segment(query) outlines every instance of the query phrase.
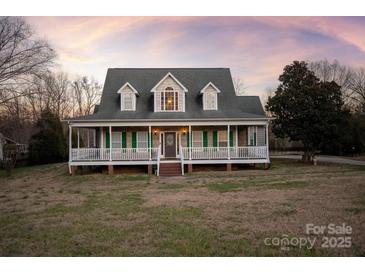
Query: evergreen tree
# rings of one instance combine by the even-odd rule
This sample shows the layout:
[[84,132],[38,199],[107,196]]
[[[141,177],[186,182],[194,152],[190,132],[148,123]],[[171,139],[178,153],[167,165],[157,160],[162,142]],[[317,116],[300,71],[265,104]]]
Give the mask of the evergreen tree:
[[65,160],[67,155],[67,145],[66,140],[63,133],[62,126],[59,118],[48,110],[41,112],[41,118],[36,122],[37,133],[33,135],[30,142],[29,151],[29,155],[30,163],[35,164],[41,164],[50,163],[61,162]]

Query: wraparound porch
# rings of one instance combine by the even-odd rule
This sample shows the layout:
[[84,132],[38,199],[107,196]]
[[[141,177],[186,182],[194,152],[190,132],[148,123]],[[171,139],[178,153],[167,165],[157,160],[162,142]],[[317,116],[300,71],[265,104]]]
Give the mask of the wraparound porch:
[[[146,165],[155,167],[158,175],[159,166],[161,162],[179,162],[182,167],[186,164],[227,164],[240,163],[245,164],[270,163],[267,142],[267,123],[250,124],[244,125],[240,124],[216,125],[190,125],[186,126],[180,125],[167,125],[131,126],[127,125],[109,126],[102,125],[99,127],[74,124],[70,126],[69,140],[70,144],[69,160],[70,172],[72,166],[101,166]],[[77,135],[77,141],[72,142],[73,130]]]

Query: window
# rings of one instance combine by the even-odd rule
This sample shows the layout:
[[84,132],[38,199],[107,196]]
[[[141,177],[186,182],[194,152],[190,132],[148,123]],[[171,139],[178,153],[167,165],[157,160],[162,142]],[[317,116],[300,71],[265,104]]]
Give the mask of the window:
[[228,147],[228,144],[227,131],[218,131],[218,147]]
[[193,131],[192,134],[192,146],[195,147],[203,147],[203,132],[201,131]]
[[249,146],[256,146],[257,132],[257,127],[255,126],[253,126],[248,128],[248,142]]
[[121,132],[112,132],[112,148],[121,148]]
[[206,91],[205,93],[204,91],[203,98],[204,110],[216,110],[217,108],[217,93],[213,91]]
[[137,135],[137,148],[148,148],[148,132],[138,132]]
[[161,92],[161,110],[164,111],[175,111],[179,110],[178,96],[178,92],[174,91],[172,87],[167,87],[164,92]]
[[123,92],[121,95],[122,110],[135,110],[135,94],[131,92]]

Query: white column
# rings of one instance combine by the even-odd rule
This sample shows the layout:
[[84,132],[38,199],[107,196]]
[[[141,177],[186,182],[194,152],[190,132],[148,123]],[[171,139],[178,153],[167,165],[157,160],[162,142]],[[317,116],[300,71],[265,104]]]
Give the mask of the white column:
[[267,152],[266,156],[267,160],[269,157],[269,141],[268,132],[268,128],[269,122],[267,122],[266,127],[266,154]]
[[69,162],[73,161],[72,160],[72,128],[70,124],[69,126]]
[[87,147],[90,148],[90,135],[89,137],[90,133],[90,129],[88,128],[87,128]]
[[109,155],[109,160],[112,161],[112,128],[113,127],[109,126],[109,142],[110,146]]
[[77,144],[78,150],[80,147],[80,140],[79,131],[79,127],[77,130]]
[[230,140],[230,125],[227,125],[227,139],[228,151],[227,149],[228,155],[228,160],[230,160],[230,145],[231,147]]
[[94,129],[93,132],[93,146],[95,149],[96,145],[96,129]]
[[149,148],[149,159],[151,162],[152,158],[152,145],[151,147],[152,142],[151,127],[150,125],[149,127],[149,131],[148,135],[149,134],[148,138],[149,142],[148,146]]
[[189,137],[189,145],[188,143],[189,151],[189,160],[192,160],[192,153],[191,149],[192,151],[192,145],[191,147],[192,141],[192,136],[191,125],[189,125],[189,133],[188,131]]

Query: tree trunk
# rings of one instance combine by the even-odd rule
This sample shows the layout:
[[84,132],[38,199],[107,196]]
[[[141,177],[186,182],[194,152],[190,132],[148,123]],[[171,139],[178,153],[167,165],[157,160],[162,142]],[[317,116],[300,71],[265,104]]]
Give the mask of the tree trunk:
[[309,150],[305,150],[303,155],[302,157],[302,161],[306,163],[310,163],[313,162],[314,153],[313,152]]

